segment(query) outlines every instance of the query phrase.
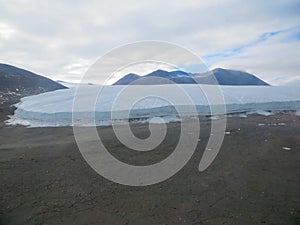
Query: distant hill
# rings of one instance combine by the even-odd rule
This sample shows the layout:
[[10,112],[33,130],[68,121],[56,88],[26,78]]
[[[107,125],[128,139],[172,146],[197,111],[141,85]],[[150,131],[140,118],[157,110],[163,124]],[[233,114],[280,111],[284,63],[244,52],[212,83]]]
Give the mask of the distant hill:
[[202,84],[208,84],[231,85],[264,85],[268,86],[269,84],[260,79],[254,75],[246,72],[241,71],[218,68],[211,71],[204,73],[189,73],[182,71],[172,71],[170,72],[162,70],[158,70],[150,73],[144,76],[140,76],[136,74],[131,73],[126,75],[112,85],[127,85],[131,84],[136,85],[148,85],[169,84],[173,83],[182,84],[193,84],[197,83]]

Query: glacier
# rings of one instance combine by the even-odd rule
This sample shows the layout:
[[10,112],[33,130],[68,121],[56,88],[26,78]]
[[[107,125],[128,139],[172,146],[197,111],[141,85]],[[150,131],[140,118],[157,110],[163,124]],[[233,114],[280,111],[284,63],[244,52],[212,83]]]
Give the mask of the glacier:
[[[72,87],[65,89],[22,98],[20,103],[16,104],[17,109],[14,114],[6,123],[10,125],[17,124],[25,125],[31,127],[71,126],[75,125],[84,126],[102,126],[111,125],[113,121],[125,122],[129,120],[135,122],[151,122],[159,121],[152,118],[160,117],[166,122],[176,121],[180,120],[182,115],[187,116],[215,116],[223,114],[238,114],[257,111],[260,114],[270,115],[267,111],[273,111],[290,110],[300,112],[300,89],[296,87],[274,86],[232,86],[198,85],[188,84],[172,85],[168,85],[161,85],[147,86],[143,85],[121,86],[80,85],[76,87]],[[79,105],[75,106],[75,99],[79,100]],[[177,109],[181,110],[182,114],[179,116]],[[194,107],[197,113],[191,109]],[[183,99],[183,95],[188,96]],[[172,100],[166,99],[167,96]],[[74,122],[74,114],[76,119]]]

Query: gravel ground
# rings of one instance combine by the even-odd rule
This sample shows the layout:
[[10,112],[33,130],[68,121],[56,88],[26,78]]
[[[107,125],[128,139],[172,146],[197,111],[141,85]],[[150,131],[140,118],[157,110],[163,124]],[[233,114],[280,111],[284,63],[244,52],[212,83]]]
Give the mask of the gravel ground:
[[[247,118],[232,117],[227,120],[227,132],[220,152],[208,169],[200,173],[198,166],[210,133],[210,120],[201,120],[201,133],[197,148],[192,158],[182,170],[168,180],[158,184],[144,187],[133,187],[120,185],[105,179],[92,170],[82,157],[75,142],[72,127],[48,128],[28,128],[20,126],[6,126],[3,122],[6,110],[2,110],[0,129],[0,225],[35,224],[119,224],[150,224],[185,224],[189,225],[208,224],[216,225],[221,224],[300,224],[300,117],[288,112],[266,117],[253,114]],[[180,123],[170,123],[168,127],[167,137],[156,150],[145,153],[128,151],[116,138],[111,127],[98,128],[102,140],[113,155],[122,160],[134,164],[150,164],[167,157],[177,144],[180,127]],[[147,124],[133,124],[132,129],[140,138],[149,135]]]

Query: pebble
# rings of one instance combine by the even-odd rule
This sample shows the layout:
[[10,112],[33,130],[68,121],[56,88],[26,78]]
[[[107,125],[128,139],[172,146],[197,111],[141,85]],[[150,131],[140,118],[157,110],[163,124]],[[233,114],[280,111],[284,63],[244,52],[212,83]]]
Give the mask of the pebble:
[[289,147],[282,147],[283,150],[290,151],[292,149]]

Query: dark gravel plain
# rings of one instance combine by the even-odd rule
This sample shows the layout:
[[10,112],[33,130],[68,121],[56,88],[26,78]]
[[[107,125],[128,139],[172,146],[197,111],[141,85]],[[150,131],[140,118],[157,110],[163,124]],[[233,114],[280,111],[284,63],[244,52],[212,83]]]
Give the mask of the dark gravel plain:
[[[77,147],[71,127],[47,128],[28,128],[21,126],[6,126],[3,121],[13,112],[13,107],[1,106],[0,115],[0,225],[37,224],[68,224],[122,225],[185,224],[189,225],[248,224],[272,224],[277,225],[300,224],[300,117],[288,112],[266,117],[253,114],[247,118],[234,117],[228,118],[226,135],[220,152],[208,169],[200,173],[197,168],[210,134],[210,121],[206,119],[201,120],[201,131],[199,144],[192,158],[182,170],[166,181],[151,186],[139,187],[122,186],[105,179],[92,170],[84,160]],[[98,129],[101,137],[107,148],[118,158],[133,164],[150,164],[167,157],[177,144],[180,127],[180,123],[170,123],[166,139],[156,150],[146,153],[132,152],[125,148],[116,138],[111,127],[102,127]],[[138,137],[146,137],[149,133],[148,124],[135,124],[131,127]],[[291,150],[283,150],[287,146]]]

